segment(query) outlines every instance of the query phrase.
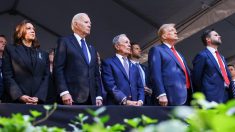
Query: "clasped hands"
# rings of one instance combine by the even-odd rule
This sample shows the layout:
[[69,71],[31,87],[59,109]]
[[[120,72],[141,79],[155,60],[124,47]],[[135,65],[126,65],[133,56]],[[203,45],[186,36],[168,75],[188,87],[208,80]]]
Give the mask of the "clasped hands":
[[24,95],[20,97],[20,100],[26,104],[30,104],[37,105],[39,100],[37,97],[31,97],[27,95]]
[[[74,102],[71,95],[69,93],[62,96],[62,98],[63,104],[68,105],[72,105],[73,101]],[[96,106],[102,106],[103,104],[101,99],[96,99]]]
[[127,100],[126,103],[127,106],[142,106],[143,105],[142,101],[135,101]]

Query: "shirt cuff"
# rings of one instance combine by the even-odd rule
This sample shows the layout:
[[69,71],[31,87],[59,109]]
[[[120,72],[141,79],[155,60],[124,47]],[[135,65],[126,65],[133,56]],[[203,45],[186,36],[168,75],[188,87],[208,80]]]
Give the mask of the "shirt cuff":
[[143,106],[143,101],[142,100],[138,100],[139,103],[140,101]]
[[164,94],[160,94],[157,98],[158,99],[163,96],[166,96],[166,93],[162,93]]
[[124,100],[128,99],[126,98],[128,97],[124,97],[120,103],[120,105],[122,105]]
[[96,100],[102,100],[104,99],[100,96],[98,96],[97,95]]
[[60,92],[60,97],[61,97],[66,94],[69,94],[69,91],[65,91],[61,93]]

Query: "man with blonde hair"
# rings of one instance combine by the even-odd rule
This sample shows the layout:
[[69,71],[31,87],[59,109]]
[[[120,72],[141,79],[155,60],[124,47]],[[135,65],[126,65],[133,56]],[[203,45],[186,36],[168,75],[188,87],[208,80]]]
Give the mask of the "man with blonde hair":
[[63,104],[70,105],[74,104],[81,105],[95,105],[99,106],[102,105],[101,89],[100,85],[100,76],[99,67],[97,59],[97,52],[93,46],[87,43],[85,37],[89,35],[91,27],[91,22],[89,16],[85,13],[79,13],[72,18],[71,27],[74,33],[72,35],[65,37],[59,39],[55,57],[55,67],[54,69],[56,86],[57,86],[59,94],[62,100]]
[[175,50],[175,46],[178,39],[178,37],[177,32],[175,28],[175,24],[163,24],[159,29],[158,34],[161,40],[162,44],[152,47],[149,52],[149,59],[148,59],[150,74],[150,78],[152,83],[152,87],[155,92],[154,92],[158,103],[162,106],[173,105],[183,105],[188,104],[190,96],[192,92],[192,87],[189,68],[187,66],[186,62],[181,54]]

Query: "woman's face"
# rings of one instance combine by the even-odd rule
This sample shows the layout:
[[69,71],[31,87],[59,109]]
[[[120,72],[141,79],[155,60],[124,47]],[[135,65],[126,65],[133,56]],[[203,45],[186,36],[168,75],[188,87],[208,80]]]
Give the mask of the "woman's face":
[[27,23],[25,26],[26,30],[25,28],[25,34],[24,39],[27,41],[33,41],[35,38],[35,30],[34,26],[30,23]]

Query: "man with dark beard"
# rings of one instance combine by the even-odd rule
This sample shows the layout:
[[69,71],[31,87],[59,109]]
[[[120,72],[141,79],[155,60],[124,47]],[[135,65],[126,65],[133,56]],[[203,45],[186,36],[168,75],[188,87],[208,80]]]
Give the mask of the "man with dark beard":
[[135,42],[132,42],[131,45],[131,55],[129,57],[132,63],[136,65],[139,71],[143,85],[144,85],[145,99],[144,105],[153,105],[154,100],[152,94],[152,90],[150,86],[149,72],[148,67],[144,65],[139,62],[142,56],[141,55],[142,50],[141,49],[139,44]]
[[193,82],[195,86],[196,91],[199,91],[204,93],[208,101],[214,101],[218,103],[222,103],[226,102],[229,98],[229,94],[232,93],[232,86],[230,85],[231,79],[231,78],[225,59],[218,51],[219,44],[220,46],[222,42],[221,37],[216,31],[212,30],[207,30],[205,31],[204,31],[201,37],[202,41],[206,47],[203,51],[202,51],[194,58],[193,63],[194,68],[193,71]]

